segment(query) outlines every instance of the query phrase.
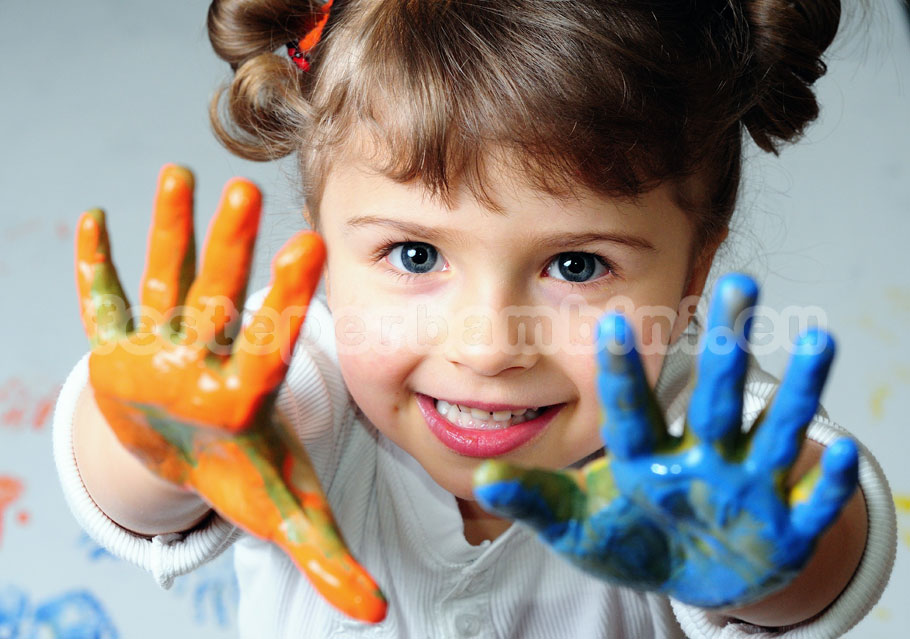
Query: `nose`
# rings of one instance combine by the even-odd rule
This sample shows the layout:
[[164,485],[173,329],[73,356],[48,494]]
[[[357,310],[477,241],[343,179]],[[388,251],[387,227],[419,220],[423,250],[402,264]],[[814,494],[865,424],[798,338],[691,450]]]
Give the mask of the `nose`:
[[482,287],[471,287],[467,293],[452,300],[451,317],[459,317],[458,330],[451,331],[445,347],[445,358],[458,367],[462,367],[484,377],[492,377],[506,373],[516,373],[533,367],[541,357],[538,341],[552,328],[546,325],[547,318],[540,319],[529,306],[508,290],[508,286],[503,283]]

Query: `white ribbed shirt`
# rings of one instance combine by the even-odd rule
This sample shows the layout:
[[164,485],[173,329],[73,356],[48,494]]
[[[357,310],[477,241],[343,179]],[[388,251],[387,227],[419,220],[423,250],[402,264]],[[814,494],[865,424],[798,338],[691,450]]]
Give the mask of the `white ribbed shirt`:
[[[190,571],[232,546],[240,591],[238,621],[240,639],[394,638],[399,639],[555,639],[738,638],[825,639],[842,635],[870,611],[888,582],[896,548],[895,510],[888,484],[877,462],[861,443],[860,480],[869,515],[868,541],[862,561],[850,585],[833,604],[811,621],[783,629],[759,628],[652,594],[614,586],[581,572],[553,552],[527,527],[515,524],[495,540],[471,546],[464,537],[462,519],[454,496],[437,485],[417,461],[377,431],[359,410],[346,389],[337,364],[333,321],[323,299],[314,297],[277,402],[307,448],[343,534],[355,557],[378,582],[389,601],[388,617],[380,624],[368,625],[351,620],[325,602],[291,561],[277,548],[239,530],[214,513],[189,532],[144,538],[117,525],[94,504],[81,481],[72,449],[72,419],[78,395],[88,381],[87,353],[70,373],[59,396],[53,422],[54,455],[65,497],[75,517],[95,541],[112,553],[149,571],[163,588],[170,588],[174,578]],[[680,426],[688,400],[693,355],[677,347],[667,355],[656,390],[670,425]],[[743,419],[752,420],[776,388],[776,379],[753,365],[747,377]],[[845,433],[821,411],[807,431],[809,437],[825,445]],[[247,300],[245,316],[260,306],[267,289],[260,289]]]

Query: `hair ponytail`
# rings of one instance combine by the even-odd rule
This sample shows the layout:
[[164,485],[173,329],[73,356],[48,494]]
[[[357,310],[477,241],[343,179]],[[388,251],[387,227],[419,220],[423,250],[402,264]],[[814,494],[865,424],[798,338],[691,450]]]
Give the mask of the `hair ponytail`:
[[210,104],[210,118],[215,135],[232,152],[246,159],[264,161],[281,158],[296,151],[299,145],[298,131],[309,110],[304,94],[307,79],[287,57],[275,52],[299,37],[310,11],[318,9],[318,3],[289,0],[215,0],[209,7],[207,22],[209,38],[217,55],[230,64],[235,73],[232,82],[217,91]]

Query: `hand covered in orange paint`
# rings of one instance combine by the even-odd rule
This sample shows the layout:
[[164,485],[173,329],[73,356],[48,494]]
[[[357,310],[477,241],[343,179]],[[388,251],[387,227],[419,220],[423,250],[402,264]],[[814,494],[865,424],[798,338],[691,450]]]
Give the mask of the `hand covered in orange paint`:
[[[121,443],[158,476],[197,493],[224,517],[255,536],[273,541],[287,553],[328,601],[354,618],[375,622],[385,617],[386,601],[373,580],[348,552],[304,448],[273,405],[325,259],[325,247],[315,232],[300,232],[287,242],[273,260],[271,288],[252,320],[242,328],[240,318],[261,211],[261,193],[251,182],[235,178],[228,183],[208,232],[198,277],[195,273],[195,239],[193,229],[193,174],[185,168],[167,164],[160,173],[138,310],[130,306],[113,266],[103,210],[87,210],[79,220],[76,237],[76,279],[83,324],[93,349],[89,359],[90,382],[99,408]],[[267,335],[256,333],[269,325]]]

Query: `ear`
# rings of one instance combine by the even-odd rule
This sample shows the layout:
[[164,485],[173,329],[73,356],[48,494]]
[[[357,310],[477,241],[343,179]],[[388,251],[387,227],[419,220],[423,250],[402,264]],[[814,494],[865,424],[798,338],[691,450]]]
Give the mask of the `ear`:
[[302,210],[302,214],[307,224],[311,229],[315,229],[313,222],[313,217],[311,212],[306,204]]
[[712,242],[708,243],[694,259],[690,271],[677,311],[677,316],[671,334],[670,343],[675,342],[686,328],[695,311],[697,303],[703,293],[704,287],[717,251],[729,234],[729,228],[725,228]]
[[326,304],[331,312],[333,307],[332,302],[330,283],[328,268],[327,262],[324,266],[322,276],[325,290],[326,300]]

